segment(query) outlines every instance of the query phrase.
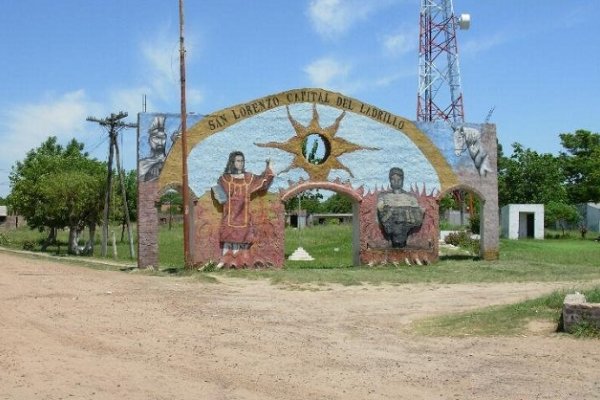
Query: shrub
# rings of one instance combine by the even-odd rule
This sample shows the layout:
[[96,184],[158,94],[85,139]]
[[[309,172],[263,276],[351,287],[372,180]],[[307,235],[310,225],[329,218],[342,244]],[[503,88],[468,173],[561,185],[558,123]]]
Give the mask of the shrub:
[[586,338],[600,338],[600,328],[594,325],[588,321],[585,320],[572,327],[572,333],[575,337]]
[[25,240],[22,242],[22,246],[23,250],[26,250],[31,251],[35,249],[36,245],[36,241],[32,240]]
[[0,233],[0,245],[5,246],[10,244],[10,240],[8,238],[6,234],[2,233]]
[[444,239],[445,243],[460,247],[465,249],[474,254],[478,254],[480,244],[479,240],[473,239],[470,236],[466,231],[461,231],[457,232],[452,232],[447,235]]

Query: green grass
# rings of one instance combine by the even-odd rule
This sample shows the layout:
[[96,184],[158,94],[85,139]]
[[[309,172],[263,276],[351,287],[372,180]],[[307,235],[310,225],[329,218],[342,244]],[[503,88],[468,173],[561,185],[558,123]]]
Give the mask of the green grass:
[[[287,261],[283,269],[217,271],[210,274],[240,277],[250,279],[268,279],[274,283],[295,285],[335,283],[345,285],[369,284],[440,283],[558,281],[582,281],[600,278],[600,244],[590,239],[573,238],[558,240],[500,240],[500,260],[491,262],[477,260],[465,255],[444,256],[437,264],[422,267],[418,266],[352,267],[351,227],[347,225],[323,225],[301,230],[286,229],[285,253],[287,258],[299,245],[305,248],[316,260],[311,262]],[[160,225],[159,248],[161,271],[171,275],[192,275],[195,271],[183,269],[183,237],[181,223],[169,230],[167,225]],[[24,228],[14,231],[6,231],[5,235],[11,247],[22,248],[22,243],[27,240],[37,242],[44,238],[46,234]],[[118,261],[129,265],[133,262],[129,257],[129,248],[126,238],[123,244],[117,239]],[[49,247],[49,253],[62,255],[66,253],[67,231],[61,231],[59,237],[62,245]],[[101,230],[98,229],[94,259],[99,259]],[[120,227],[110,227],[113,232],[120,238]],[[109,244],[107,260],[112,260],[112,249]],[[35,251],[41,247],[37,243]]]
[[[37,230],[32,230],[25,226],[22,226],[15,230],[7,230],[2,233],[8,241],[0,244],[5,247],[22,250],[30,250],[34,252],[40,252],[42,243],[47,238],[47,232],[41,232]],[[116,238],[117,261],[126,262],[130,263],[135,262],[135,258],[132,260],[130,256],[130,249],[126,230],[123,241],[121,242],[121,226],[109,226],[109,234],[107,250],[107,257],[101,257],[101,249],[102,227],[99,226],[96,231],[96,237],[94,249],[94,254],[91,258],[114,260],[113,254],[112,237],[113,231]],[[46,253],[57,256],[67,256],[68,230],[58,230],[57,243],[47,247]],[[132,233],[134,237],[134,249],[137,253],[136,238],[136,228],[134,224],[132,228]],[[86,241],[88,236],[86,230],[83,235]],[[82,260],[86,258],[91,257],[82,257]]]
[[[526,329],[528,323],[532,321],[550,322],[558,326],[566,293],[573,293],[575,289],[566,291],[556,291],[548,295],[514,304],[489,307],[468,312],[425,319],[414,323],[413,327],[416,333],[431,336],[501,336],[522,334]],[[574,335],[580,337],[600,337],[600,330],[584,322],[575,329]],[[600,303],[600,287],[579,291],[586,296],[587,301],[591,303]]]
[[316,269],[347,268],[352,266],[352,228],[348,225],[318,225],[313,227],[305,229],[297,229],[289,228],[286,230],[285,243],[285,255],[286,259],[299,247],[303,247],[316,260],[312,261],[286,261],[286,269]]

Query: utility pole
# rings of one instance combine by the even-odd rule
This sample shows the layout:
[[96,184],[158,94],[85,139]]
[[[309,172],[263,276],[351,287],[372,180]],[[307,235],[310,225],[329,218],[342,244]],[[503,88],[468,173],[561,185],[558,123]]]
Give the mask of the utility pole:
[[108,117],[101,119],[91,116],[86,118],[87,121],[94,122],[107,129],[109,134],[109,153],[106,190],[103,217],[103,230],[101,252],[101,256],[104,257],[107,255],[108,229],[108,225],[110,204],[110,200],[112,192],[112,170],[113,160],[116,152],[117,160],[117,171],[121,184],[122,195],[124,206],[124,210],[128,231],[130,246],[130,256],[134,259],[133,242],[129,217],[129,213],[127,204],[125,187],[119,159],[118,139],[118,132],[126,128],[137,128],[137,124],[135,124],[121,121],[128,116],[127,112],[120,111],[117,115],[113,113]]
[[190,235],[190,216],[189,205],[190,201],[188,182],[187,155],[187,136],[186,132],[187,124],[186,97],[185,51],[184,40],[184,15],[183,0],[179,0],[180,34],[180,75],[181,97],[181,131],[182,165],[182,192],[184,211],[183,219],[184,241],[184,262],[186,267],[190,267],[191,263],[189,237]]

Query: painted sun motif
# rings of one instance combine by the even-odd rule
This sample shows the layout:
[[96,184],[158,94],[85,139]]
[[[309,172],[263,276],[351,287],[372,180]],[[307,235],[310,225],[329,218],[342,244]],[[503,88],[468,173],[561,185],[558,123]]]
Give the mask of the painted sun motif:
[[[254,143],[260,147],[276,148],[295,155],[290,165],[281,171],[283,173],[295,168],[300,168],[305,170],[308,174],[311,181],[326,181],[332,169],[340,169],[345,171],[352,177],[354,177],[350,169],[343,164],[338,158],[341,155],[360,150],[379,150],[379,148],[361,146],[350,142],[342,138],[336,136],[342,119],[346,114],[345,110],[339,115],[331,126],[324,128],[320,126],[319,115],[316,108],[316,104],[313,104],[313,112],[312,118],[307,126],[302,125],[292,117],[288,106],[286,106],[288,118],[296,133],[297,134],[284,142]],[[321,157],[317,163],[308,161],[311,158],[306,155],[306,142],[311,136],[316,136],[324,146],[324,151]]]

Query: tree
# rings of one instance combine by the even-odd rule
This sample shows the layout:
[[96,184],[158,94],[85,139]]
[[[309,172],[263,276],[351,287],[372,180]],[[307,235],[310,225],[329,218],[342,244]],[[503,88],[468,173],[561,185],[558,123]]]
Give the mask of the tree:
[[511,195],[511,191],[507,184],[512,180],[508,175],[509,168],[511,165],[511,159],[505,156],[503,151],[503,147],[501,143],[497,142],[497,163],[498,185],[498,191],[499,205],[502,206],[510,203]]
[[[123,199],[120,181],[118,178],[111,181],[112,185],[109,216],[110,216],[110,220],[121,225],[121,235],[120,242],[124,241],[125,230],[127,225],[127,220],[124,213]],[[129,213],[129,221],[137,221],[137,170],[132,170],[127,173],[123,172],[124,183],[127,203],[127,209]]]
[[561,166],[561,160],[551,154],[540,154],[530,149],[526,149],[518,143],[514,143],[512,156],[503,159],[499,171],[499,202],[500,206],[513,203],[534,203],[547,204],[552,201],[563,203],[567,201],[567,194],[564,184],[564,176]]
[[137,221],[137,170],[131,170],[125,174],[125,183],[128,208],[130,215],[130,221]]
[[323,199],[323,195],[317,190],[314,192],[311,190],[303,192],[285,202],[285,210],[288,212],[292,212],[296,211],[300,208],[307,211],[309,213],[317,213],[321,211],[321,205],[320,200]]
[[322,203],[321,206],[322,211],[332,213],[352,213],[352,199],[346,195],[342,195],[338,193],[335,193]]
[[9,177],[11,184],[10,202],[13,209],[25,217],[30,229],[48,230],[49,234],[42,248],[43,250],[50,244],[56,242],[56,231],[65,227],[70,229],[69,252],[78,254],[77,238],[80,231],[87,226],[90,230],[90,240],[86,246],[88,251],[93,245],[93,238],[96,224],[100,217],[103,186],[103,175],[104,165],[96,160],[89,159],[87,153],[83,152],[84,145],[72,139],[65,148],[58,144],[56,137],[49,137],[40,147],[29,151],[23,161],[19,161],[13,166]]
[[545,225],[548,226],[555,224],[561,227],[563,236],[564,236],[567,225],[577,224],[582,219],[576,207],[565,203],[552,201],[545,205],[544,213]]
[[566,188],[570,202],[575,203],[600,202],[600,134],[584,130],[577,130],[574,134],[570,133],[566,133],[560,134],[561,142],[562,146],[566,149],[566,152],[561,152],[560,157],[563,165],[566,182]]
[[161,206],[164,205],[168,205],[168,213],[169,217],[168,222],[169,230],[173,229],[172,228],[173,214],[183,214],[183,198],[181,194],[177,191],[173,189],[169,189],[161,196],[160,201]]

